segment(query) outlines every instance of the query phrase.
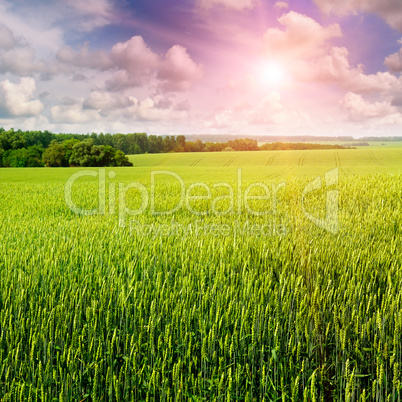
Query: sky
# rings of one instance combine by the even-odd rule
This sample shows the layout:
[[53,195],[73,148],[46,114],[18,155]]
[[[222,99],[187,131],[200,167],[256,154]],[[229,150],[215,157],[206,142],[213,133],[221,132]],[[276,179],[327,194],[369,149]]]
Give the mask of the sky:
[[0,127],[27,130],[46,130],[68,133],[122,133],[143,132],[160,135],[212,134],[273,135],[379,136],[402,135],[402,0],[134,0],[18,0],[8,1],[0,0]]

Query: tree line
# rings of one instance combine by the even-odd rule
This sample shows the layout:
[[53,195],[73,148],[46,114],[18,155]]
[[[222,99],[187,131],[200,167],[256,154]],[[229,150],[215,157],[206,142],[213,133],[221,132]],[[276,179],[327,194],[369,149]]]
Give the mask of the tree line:
[[71,166],[93,167],[102,166],[132,166],[132,164],[128,159],[123,151],[116,149],[112,146],[95,143],[94,138],[88,135],[66,134],[55,134],[48,131],[15,131],[12,129],[7,131],[0,127],[0,167],[39,167],[46,166],[50,167]]
[[58,134],[47,131],[24,131],[11,129],[7,130],[0,128],[0,166],[7,167],[65,166],[132,166],[125,155],[152,153],[187,152],[255,151],[262,150],[319,149],[339,149],[348,148],[338,145],[295,143],[284,143],[278,142],[266,144],[259,146],[256,139],[235,139],[224,142],[204,142],[199,139],[192,141],[186,141],[186,137],[182,135],[175,136],[171,135],[166,136],[148,135],[144,133],[116,134],[103,133],[79,134]]

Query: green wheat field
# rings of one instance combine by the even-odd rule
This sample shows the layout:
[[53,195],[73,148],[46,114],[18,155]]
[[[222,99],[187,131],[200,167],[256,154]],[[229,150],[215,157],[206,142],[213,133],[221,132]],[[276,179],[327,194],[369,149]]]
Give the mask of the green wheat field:
[[369,147],[362,149],[317,151],[239,152],[138,155],[129,156],[135,167],[98,169],[53,168],[0,169],[0,401],[401,401],[402,385],[402,147]]

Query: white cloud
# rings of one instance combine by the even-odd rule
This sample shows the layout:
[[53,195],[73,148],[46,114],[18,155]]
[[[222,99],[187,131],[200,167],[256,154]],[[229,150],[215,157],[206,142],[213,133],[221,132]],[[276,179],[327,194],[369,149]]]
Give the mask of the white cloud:
[[161,64],[157,76],[162,81],[161,88],[166,91],[185,91],[191,88],[193,84],[201,79],[203,75],[203,68],[201,65],[197,65],[191,58],[184,47],[176,45],[167,51],[165,58]]
[[280,94],[276,92],[271,92],[253,109],[248,114],[247,119],[248,123],[255,126],[276,127],[283,129],[290,129],[302,127],[308,127],[311,123],[309,115],[303,111],[292,107],[289,105],[285,105]]
[[[59,49],[63,42],[63,32],[59,23],[53,26],[54,18],[48,10],[49,4],[42,10],[38,12],[39,8],[36,2],[28,3],[33,5],[32,9],[24,9],[22,13],[17,13],[13,8],[14,4],[2,0],[0,3],[0,24],[4,24],[10,30],[12,30],[14,36],[20,43],[20,38],[24,38],[24,44],[34,48],[36,52],[41,56],[47,55]],[[66,13],[61,13],[59,19],[66,18]]]
[[[175,102],[175,96],[168,93],[166,94],[156,94],[153,98],[154,104],[156,108],[163,109],[167,109],[172,108]],[[184,107],[180,106],[175,106],[175,110],[189,110]]]
[[402,90],[402,77],[398,77],[387,72],[379,72],[375,74],[365,74],[362,66],[352,67],[348,59],[349,53],[347,49],[342,47],[333,47],[327,55],[322,57],[307,61],[300,60],[294,64],[294,68],[293,73],[301,80],[321,82],[336,83],[341,87],[354,92],[369,92],[381,94],[395,95]]
[[113,63],[108,54],[104,51],[90,51],[88,42],[86,43],[78,50],[80,51],[75,51],[74,49],[67,45],[58,50],[56,57],[59,61],[69,66],[89,68],[97,69],[102,71],[107,70],[113,67]]
[[370,118],[384,117],[388,115],[397,113],[397,109],[388,102],[370,102],[365,100],[361,95],[350,92],[348,92],[345,96],[341,103],[342,107],[347,111],[351,119],[356,120],[360,120]]
[[[114,0],[90,0],[84,4],[78,0],[57,0],[50,5],[46,1],[6,3],[0,0],[0,105],[2,116],[17,127],[49,126],[59,130],[106,131],[152,130],[163,133],[207,128],[225,131],[250,132],[282,132],[294,130],[298,133],[313,128],[315,133],[324,127],[323,116],[331,116],[334,126],[357,126],[366,120],[375,124],[398,124],[400,120],[402,79],[402,50],[391,55],[384,61],[391,72],[365,73],[363,65],[352,64],[347,48],[333,46],[332,40],[343,36],[339,24],[322,25],[306,15],[288,11],[289,2],[276,0],[269,6],[274,15],[280,16],[278,28],[268,29],[262,39],[259,25],[250,30],[250,13],[244,12],[260,4],[260,0],[198,0],[197,26],[191,27],[196,34],[201,27],[208,38],[215,38],[207,43],[193,43],[187,48],[177,44],[182,43],[172,31],[164,38],[172,43],[162,51],[138,35],[98,51],[90,44],[66,46],[64,39],[76,44],[89,31],[119,21]],[[284,69],[289,80],[279,85],[265,84],[259,75],[260,64],[262,69],[271,62]],[[369,8],[362,1],[352,0],[347,2],[315,0],[327,6],[327,12],[351,13]],[[208,71],[192,55],[191,48],[204,53]],[[372,10],[395,2],[367,1]],[[218,104],[225,105],[221,109],[204,116]],[[195,87],[196,91],[186,94],[186,101],[181,93]],[[342,122],[342,109],[351,123]],[[229,88],[225,86],[225,79],[231,78]],[[346,92],[341,109],[338,102]],[[201,84],[205,71],[211,72]],[[314,122],[310,119],[309,112],[314,113]],[[98,40],[105,32],[99,32]]]
[[141,36],[135,36],[125,42],[120,42],[113,46],[111,52],[111,56],[118,67],[130,71],[140,73],[154,69],[155,69],[158,63],[158,55],[152,51]]
[[392,27],[401,31],[402,31],[402,2],[399,0],[314,0],[317,5],[327,14],[351,14],[359,11],[376,14],[380,16]]
[[135,36],[124,42],[120,42],[114,45],[109,52],[102,50],[93,51],[87,42],[77,49],[65,45],[57,50],[55,59],[37,60],[34,49],[26,42],[18,38],[11,30],[4,26],[0,26],[0,50],[0,73],[10,73],[21,76],[31,76],[36,73],[42,74],[41,79],[47,79],[64,73],[73,74],[73,80],[85,80],[89,69],[108,73],[104,78],[103,84],[108,91],[122,91],[131,87],[146,87],[151,84],[163,91],[184,91],[190,89],[194,83],[203,77],[203,67],[194,62],[184,47],[176,45],[169,49],[164,57],[152,51],[148,45],[141,36]]
[[223,128],[233,130],[237,132],[247,126],[252,133],[261,132],[268,129],[270,130],[274,127],[279,132],[284,132],[301,127],[311,127],[310,115],[285,103],[279,93],[272,91],[255,104],[239,104],[231,108],[224,108],[205,118],[204,124],[208,128],[212,128],[219,129]]
[[287,9],[289,8],[289,4],[287,2],[281,1],[279,1],[275,3],[274,7],[281,10],[283,9]]
[[78,99],[66,98],[59,105],[54,106],[50,109],[51,117],[51,121],[58,124],[63,123],[72,126],[76,124],[88,124],[113,126],[117,121],[121,124],[131,125],[136,122],[168,122],[182,120],[184,121],[188,116],[188,111],[176,107],[174,101],[164,103],[165,98],[161,95],[157,95],[153,97],[148,96],[143,99],[139,99],[135,97],[121,94],[95,91],[86,99],[82,98]]
[[33,97],[36,87],[35,80],[32,78],[26,77],[21,79],[19,84],[14,84],[7,80],[0,82],[0,107],[4,109],[10,116],[32,116],[39,115],[42,111],[44,107],[43,103],[38,100],[34,100]]
[[123,43],[119,43],[113,46],[110,57],[113,61],[118,69],[109,80],[106,81],[106,88],[111,91],[120,91],[130,87],[138,87],[150,84],[151,80],[159,80],[159,89],[163,91],[185,91],[191,88],[193,84],[202,78],[203,74],[203,67],[194,62],[184,47],[176,45],[169,49],[164,58],[153,52],[145,42],[141,36],[136,36]]
[[113,46],[111,52],[111,57],[115,64],[120,70],[115,74],[106,83],[106,87],[110,90],[121,90],[128,87],[142,86],[148,83],[151,78],[155,75],[160,60],[159,56],[150,49],[141,36],[135,36],[125,42],[120,42]]
[[224,128],[231,127],[232,125],[235,121],[239,121],[239,116],[235,114],[233,110],[228,109],[226,110],[220,111],[215,114],[211,117],[207,117],[207,121],[205,121],[205,125],[209,128]]
[[57,72],[56,64],[52,61],[38,61],[36,55],[36,51],[26,39],[22,37],[18,37],[14,32],[4,25],[0,25],[0,51],[0,73],[9,73],[21,76],[21,77],[30,76],[35,73],[51,74]]
[[84,74],[80,73],[75,73],[72,78],[74,82],[79,81],[86,81],[87,79],[87,78]]
[[0,55],[0,72],[10,72],[17,75],[23,76],[27,76],[32,74],[33,72],[41,70],[41,65],[35,61],[35,54],[33,49],[28,47],[16,47]]
[[81,98],[77,100],[70,99],[66,99],[63,104],[57,105],[50,108],[51,118],[52,122],[57,123],[66,123],[70,124],[83,123],[87,123],[99,120],[100,116],[97,110],[85,109],[83,108],[84,99]]
[[116,2],[112,3],[112,0],[88,0],[84,1],[76,0],[54,0],[50,2],[43,0],[10,2],[3,0],[0,3],[0,21],[9,26],[14,28],[20,36],[30,38],[30,42],[36,46],[54,50],[62,44],[63,40],[63,29],[70,31],[88,32],[108,25],[117,20],[115,17]]
[[372,92],[380,94],[389,95],[395,95],[401,92],[402,88],[402,77],[397,77],[394,75],[387,72],[377,72],[379,73],[366,75],[361,73],[354,83],[352,76],[349,83],[348,88],[360,92]]
[[39,116],[30,117],[22,121],[18,127],[22,129],[23,130],[52,130],[51,125],[46,117],[42,115],[37,115]]
[[166,109],[160,109],[153,99],[148,97],[143,100],[136,102],[132,110],[139,120],[158,121],[186,120],[187,115],[187,111],[179,110],[175,110],[170,108]]
[[255,5],[255,0],[199,0],[198,5],[200,8],[207,9],[211,8],[215,6],[223,6],[227,8],[242,11],[240,10],[250,9],[254,7]]
[[70,67],[77,67],[79,72],[84,68],[94,69],[99,71],[118,70],[105,82],[108,89],[117,91],[134,86],[140,86],[148,82],[155,73],[159,63],[159,56],[150,49],[141,36],[135,36],[125,42],[120,42],[114,45],[110,52],[102,51],[91,51],[87,42],[78,51],[69,46],[65,46],[58,51],[56,55],[57,59],[66,66],[67,70],[72,71]]
[[0,25],[0,49],[7,50],[8,50],[14,47],[18,44],[18,40],[15,37],[12,31],[4,25]]
[[23,43],[21,39],[17,39],[14,33],[9,28],[4,25],[0,25],[0,48],[3,52],[0,52],[0,72],[4,73],[9,72],[24,76],[30,75],[32,71],[38,68],[35,61],[35,55],[34,50],[25,43]]
[[84,1],[78,0],[64,0],[64,3],[74,11],[75,17],[75,25],[77,29],[84,31],[91,31],[97,28],[103,27],[110,24],[114,18],[113,6],[109,0],[88,0]]
[[324,54],[329,47],[328,42],[330,39],[342,36],[341,30],[338,24],[334,24],[327,27],[323,27],[310,17],[292,11],[281,16],[278,20],[280,24],[284,26],[285,30],[274,28],[268,29],[264,35],[263,41],[265,52],[268,57],[272,57],[287,61],[303,58],[312,58]]
[[282,123],[284,118],[284,113],[285,113],[280,94],[276,92],[272,92],[267,95],[255,109],[251,111],[249,118],[250,123],[258,125],[265,124],[275,124]]
[[384,62],[391,72],[396,73],[402,73],[402,47],[399,51],[387,57]]
[[127,88],[132,87],[138,87],[144,85],[147,81],[146,74],[140,77],[134,74],[130,74],[127,70],[120,70],[113,74],[111,78],[106,81],[106,89],[110,91],[122,91]]
[[113,109],[119,109],[127,107],[132,104],[128,97],[122,94],[118,94],[112,93],[95,91],[91,93],[89,97],[84,101],[83,107],[86,109],[96,109],[100,110]]
[[[369,92],[391,96],[395,96],[402,91],[402,78],[386,72],[379,72],[375,74],[365,74],[363,65],[354,66],[350,65],[348,50],[344,47],[337,47],[330,44],[330,39],[342,36],[341,28],[336,24],[324,27],[309,17],[291,11],[279,18],[279,22],[284,26],[283,30],[275,28],[267,31],[264,36],[263,41],[265,48],[265,56],[277,59],[284,64],[286,68],[297,81],[318,82],[338,85],[348,91],[364,93]],[[388,63],[394,69],[398,68],[399,54],[392,56]]]
[[321,10],[327,14],[335,13],[338,14],[345,14],[352,13],[361,7],[361,0],[314,0],[317,5],[321,8]]
[[357,122],[365,124],[370,124],[379,127],[387,125],[398,125],[402,124],[402,115],[397,108],[387,101],[381,101],[370,102],[364,99],[361,95],[349,92],[345,96],[341,103],[341,105],[351,121]]

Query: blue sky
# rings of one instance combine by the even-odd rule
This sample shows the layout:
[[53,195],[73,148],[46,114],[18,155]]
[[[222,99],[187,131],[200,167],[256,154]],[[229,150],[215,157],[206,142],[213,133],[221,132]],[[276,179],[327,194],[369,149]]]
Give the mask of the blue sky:
[[287,1],[251,0],[136,0],[58,0],[52,1],[0,0],[0,126],[7,128],[48,129],[57,132],[146,132],[150,134],[187,134],[198,133],[351,135],[358,136],[400,135],[402,124],[402,2],[398,0],[291,0]]

